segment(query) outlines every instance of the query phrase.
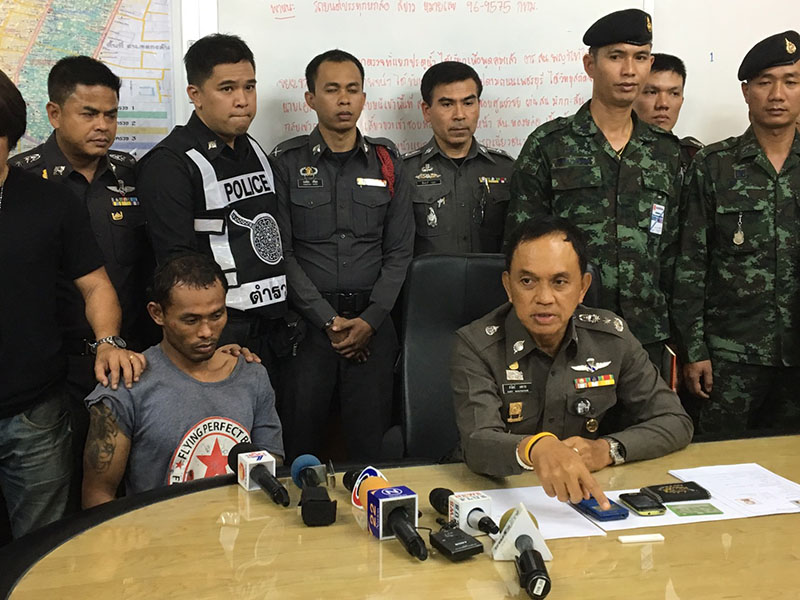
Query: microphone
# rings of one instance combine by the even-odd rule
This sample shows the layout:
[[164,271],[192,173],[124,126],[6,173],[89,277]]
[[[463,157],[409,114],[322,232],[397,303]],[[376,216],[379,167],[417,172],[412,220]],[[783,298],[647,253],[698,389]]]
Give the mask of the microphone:
[[533,541],[530,536],[523,534],[516,538],[515,545],[520,554],[515,559],[515,564],[519,579],[519,584],[532,599],[543,599],[549,594],[551,583],[542,555],[534,548]]
[[552,560],[552,555],[536,525],[532,516],[521,502],[517,507],[505,513],[500,522],[501,532],[494,545],[492,551],[494,560],[514,560],[519,579],[519,584],[531,598],[538,600],[546,597],[551,588],[551,583],[544,560]]
[[458,528],[471,535],[494,534],[499,533],[499,528],[489,515],[491,511],[491,498],[482,492],[468,492],[454,493],[451,489],[441,488],[436,488],[429,493],[429,500],[434,509],[457,523]]
[[307,454],[296,457],[291,466],[291,474],[293,482],[302,489],[300,503],[302,520],[306,526],[323,526],[332,524],[336,519],[337,500],[331,501],[326,489],[319,486],[326,482],[326,469],[315,456]]
[[364,510],[364,500],[366,497],[366,492],[361,493],[360,489],[361,485],[367,478],[374,477],[380,478],[387,482],[386,477],[375,467],[369,466],[362,469],[353,470],[346,472],[343,476],[343,484],[348,491],[351,491],[351,502],[354,507]]
[[[410,555],[415,557],[422,561],[427,560],[428,552],[426,544],[416,529],[418,522],[418,497],[414,492],[405,486],[392,486],[386,481],[378,477],[368,477],[360,484],[360,496],[367,499],[368,527],[373,536],[380,540],[396,538],[400,541]],[[376,489],[372,486],[381,486]]]
[[281,482],[275,477],[275,459],[267,452],[250,443],[239,443],[231,448],[227,457],[228,465],[237,475],[237,481],[246,491],[252,491],[259,487],[277,504],[288,506],[290,501],[288,492]]

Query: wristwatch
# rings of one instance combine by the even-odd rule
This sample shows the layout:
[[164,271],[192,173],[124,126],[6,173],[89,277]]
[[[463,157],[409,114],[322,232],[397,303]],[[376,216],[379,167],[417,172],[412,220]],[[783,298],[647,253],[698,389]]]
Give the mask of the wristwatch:
[[609,443],[609,454],[613,464],[615,466],[623,464],[626,459],[626,454],[625,447],[620,442],[613,438],[609,437],[602,437]]
[[124,349],[128,346],[124,339],[118,336],[108,336],[103,338],[102,338],[93,343],[89,343],[90,350],[95,355],[100,345],[107,343],[117,348]]

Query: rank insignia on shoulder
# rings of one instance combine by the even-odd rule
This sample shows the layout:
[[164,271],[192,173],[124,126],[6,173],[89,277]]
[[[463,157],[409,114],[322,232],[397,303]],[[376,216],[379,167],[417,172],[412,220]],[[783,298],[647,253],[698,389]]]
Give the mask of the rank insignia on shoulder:
[[63,175],[66,168],[66,166],[62,165],[58,165],[60,166],[55,166],[53,169],[53,174],[56,175]]
[[574,380],[575,389],[578,390],[590,388],[610,386],[615,385],[615,379],[613,374],[609,374],[607,375],[595,376],[578,378]]
[[582,322],[593,323],[598,323],[600,320],[600,315],[596,314],[583,313],[578,315],[578,319]]
[[613,320],[613,324],[615,329],[619,332],[622,332],[624,329],[624,325],[623,321],[619,317],[615,317]]
[[212,149],[216,149],[217,147],[217,142],[214,140],[212,140],[208,142],[207,149],[211,150]]
[[522,421],[523,402],[509,402],[509,408],[507,422],[518,422]]
[[499,326],[495,325],[490,325],[485,328],[485,331],[486,335],[491,336],[495,334],[499,329]]
[[594,358],[590,357],[586,359],[586,364],[582,365],[574,365],[570,366],[571,370],[582,372],[588,372],[592,373],[596,371],[604,368],[610,365],[612,361],[607,361],[597,362]]

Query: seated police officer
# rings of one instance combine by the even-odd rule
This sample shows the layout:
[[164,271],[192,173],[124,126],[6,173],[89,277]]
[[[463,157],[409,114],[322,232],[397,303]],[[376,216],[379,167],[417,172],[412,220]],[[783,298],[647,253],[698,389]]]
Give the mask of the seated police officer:
[[[592,494],[603,504],[606,499],[590,472],[623,462],[658,457],[688,445],[694,429],[676,394],[668,388],[623,319],[609,311],[579,306],[592,281],[587,269],[586,247],[580,230],[563,218],[548,216],[524,223],[511,234],[506,249],[506,268],[502,279],[510,301],[457,332],[451,370],[456,416],[465,461],[474,472],[499,477],[534,469],[548,495],[575,502]],[[609,436],[598,437],[598,429],[607,411],[617,404],[632,425]]]

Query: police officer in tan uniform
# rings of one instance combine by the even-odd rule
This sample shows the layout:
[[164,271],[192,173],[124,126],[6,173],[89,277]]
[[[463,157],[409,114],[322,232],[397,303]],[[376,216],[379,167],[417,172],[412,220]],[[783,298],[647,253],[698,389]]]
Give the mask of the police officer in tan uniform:
[[[474,472],[500,477],[535,469],[548,495],[575,502],[592,494],[603,504],[605,497],[590,473],[610,465],[662,456],[688,445],[694,429],[676,394],[668,388],[623,319],[608,311],[579,306],[591,282],[583,237],[580,230],[563,218],[549,216],[524,223],[510,237],[506,252],[507,269],[502,278],[510,302],[458,331],[451,366],[455,410],[465,461]],[[604,414],[619,403],[631,426],[601,436]]]

